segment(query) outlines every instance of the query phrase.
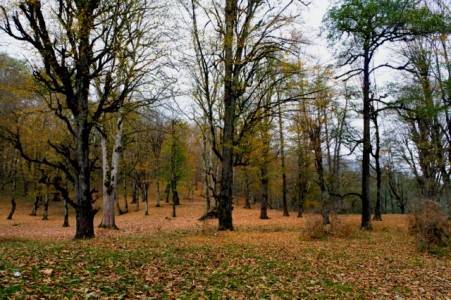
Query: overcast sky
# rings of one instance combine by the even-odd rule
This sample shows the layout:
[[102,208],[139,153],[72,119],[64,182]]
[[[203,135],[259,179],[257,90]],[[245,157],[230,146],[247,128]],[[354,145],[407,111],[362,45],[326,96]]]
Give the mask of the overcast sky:
[[[335,63],[334,56],[334,50],[329,47],[324,34],[320,36],[323,17],[334,1],[335,0],[309,0],[310,4],[302,10],[302,31],[305,37],[310,43],[309,45],[305,45],[303,50],[308,56],[308,60],[313,64],[317,64],[326,65]],[[4,52],[14,57],[25,60],[33,59],[33,55],[31,55],[31,46],[25,44],[14,40],[5,35],[3,32],[0,32],[0,52]],[[377,76],[380,86],[390,81],[394,75],[392,71],[386,69],[378,72]],[[379,51],[374,63],[381,63],[392,53],[386,49]]]

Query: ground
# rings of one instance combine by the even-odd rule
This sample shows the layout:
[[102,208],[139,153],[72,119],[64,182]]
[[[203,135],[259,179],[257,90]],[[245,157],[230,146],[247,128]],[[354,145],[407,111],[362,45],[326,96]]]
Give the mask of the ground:
[[[220,299],[225,298],[244,299],[451,299],[451,263],[449,252],[438,256],[417,252],[414,239],[408,234],[408,216],[385,214],[383,222],[375,222],[373,232],[363,232],[358,229],[359,217],[355,215],[340,216],[341,221],[356,229],[346,238],[333,237],[320,240],[309,239],[305,227],[305,220],[312,217],[297,218],[295,212],[286,218],[277,210],[270,210],[270,220],[258,220],[259,209],[243,209],[241,204],[234,209],[234,220],[236,228],[235,232],[216,232],[216,219],[205,222],[197,221],[204,209],[201,201],[184,200],[177,210],[177,218],[171,218],[171,208],[167,203],[160,208],[151,207],[149,216],[131,206],[132,212],[117,218],[118,230],[96,229],[96,239],[84,241],[74,241],[74,219],[70,220],[71,228],[62,228],[61,203],[51,203],[49,221],[42,221],[40,216],[34,217],[28,215],[32,205],[20,203],[13,221],[6,221],[8,205],[4,200],[0,204],[0,298],[91,298],[95,298]],[[96,219],[96,224],[100,223],[100,213]]]

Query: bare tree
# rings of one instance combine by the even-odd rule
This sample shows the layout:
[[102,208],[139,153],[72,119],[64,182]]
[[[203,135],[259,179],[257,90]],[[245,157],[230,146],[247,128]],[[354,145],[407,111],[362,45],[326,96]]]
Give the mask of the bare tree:
[[[262,68],[280,53],[287,51],[296,44],[295,40],[283,34],[281,29],[290,25],[297,17],[290,8],[296,3],[290,0],[279,3],[256,0],[243,1],[225,0],[222,5],[217,1],[206,3],[192,1],[188,10],[193,24],[193,41],[196,57],[195,83],[201,84],[203,94],[199,106],[207,118],[211,134],[213,151],[221,163],[220,189],[218,199],[219,230],[233,230],[232,213],[232,194],[234,166],[241,164],[241,158],[234,149],[239,145],[245,133],[250,131],[260,121],[262,108],[265,112],[272,111],[280,101],[274,100],[265,105],[263,100],[281,78],[277,79],[265,89],[261,88],[263,82],[274,77],[272,68]],[[214,93],[219,89],[223,92],[221,98]],[[206,20],[205,24],[198,24],[202,18]],[[211,43],[211,39],[216,39],[217,43]],[[198,17],[200,8],[202,17]]]
[[[15,145],[23,157],[33,162],[46,165],[60,170],[75,188],[76,193],[74,201],[65,186],[58,185],[58,181],[51,182],[76,212],[76,231],[75,238],[92,238],[94,234],[93,218],[97,210],[93,208],[92,201],[91,174],[95,165],[90,156],[90,139],[92,130],[104,114],[116,111],[123,97],[110,97],[115,90],[112,76],[118,49],[135,40],[122,40],[123,33],[130,24],[130,18],[136,14],[136,9],[140,9],[139,0],[119,1],[90,0],[86,1],[69,1],[63,0],[47,5],[42,5],[41,1],[20,1],[11,9],[1,6],[4,19],[1,29],[11,37],[26,43],[39,53],[42,67],[36,67],[34,75],[54,96],[48,99],[48,107],[64,124],[72,139],[72,144],[50,144],[54,151],[62,156],[62,160],[52,161],[46,158],[32,157],[23,146],[20,140],[20,134],[14,132]],[[102,96],[94,102],[90,101],[90,90],[93,83],[104,75]],[[129,90],[133,84],[123,90]]]

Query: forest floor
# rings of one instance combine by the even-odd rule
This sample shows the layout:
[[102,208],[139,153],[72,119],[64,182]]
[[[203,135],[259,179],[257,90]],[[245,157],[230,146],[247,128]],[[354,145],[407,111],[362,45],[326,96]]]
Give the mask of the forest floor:
[[[309,239],[304,225],[309,216],[297,218],[295,212],[289,217],[283,217],[280,211],[270,210],[270,220],[258,220],[259,209],[244,209],[237,205],[234,211],[234,222],[237,229],[233,232],[217,232],[216,227],[217,220],[197,221],[203,210],[203,202],[186,200],[177,209],[177,218],[171,218],[171,207],[164,203],[161,208],[150,207],[149,216],[144,216],[142,206],[138,212],[132,204],[130,213],[117,217],[118,230],[96,229],[96,239],[74,242],[74,218],[70,220],[70,228],[62,228],[62,209],[60,203],[50,203],[49,221],[42,221],[40,216],[30,217],[31,204],[20,203],[12,221],[6,221],[8,206],[3,200],[0,205],[0,298],[49,298],[53,299],[70,298],[108,298],[207,299],[451,299],[451,260],[448,252],[435,256],[417,251],[414,240],[408,233],[408,216],[385,214],[383,222],[374,222],[373,232],[359,231],[359,215],[348,215],[338,217],[354,229],[346,238],[331,237],[320,240]],[[100,212],[96,218],[96,224],[100,223]]]

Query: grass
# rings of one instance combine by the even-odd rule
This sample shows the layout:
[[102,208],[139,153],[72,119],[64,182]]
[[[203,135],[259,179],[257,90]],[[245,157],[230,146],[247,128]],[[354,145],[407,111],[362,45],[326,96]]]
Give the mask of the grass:
[[[448,252],[439,257],[417,252],[414,241],[407,233],[407,219],[402,216],[385,216],[384,222],[375,224],[373,233],[358,230],[358,216],[344,216],[343,220],[357,229],[347,238],[330,238],[322,240],[311,240],[302,233],[303,222],[293,216],[289,218],[279,218],[277,210],[272,212],[273,218],[267,223],[256,221],[254,225],[245,216],[257,211],[235,209],[236,232],[216,232],[214,221],[192,226],[179,226],[172,230],[160,230],[160,225],[153,225],[144,232],[141,228],[135,232],[125,226],[115,235],[103,234],[91,241],[74,241],[69,238],[54,240],[28,237],[19,239],[5,233],[10,227],[0,224],[0,299],[13,298],[85,298],[89,299],[104,298],[195,299],[201,298],[216,299],[390,299],[397,298],[446,299],[451,296],[451,266]],[[27,228],[26,220],[22,220],[23,228]],[[148,219],[136,218],[138,223]]]

